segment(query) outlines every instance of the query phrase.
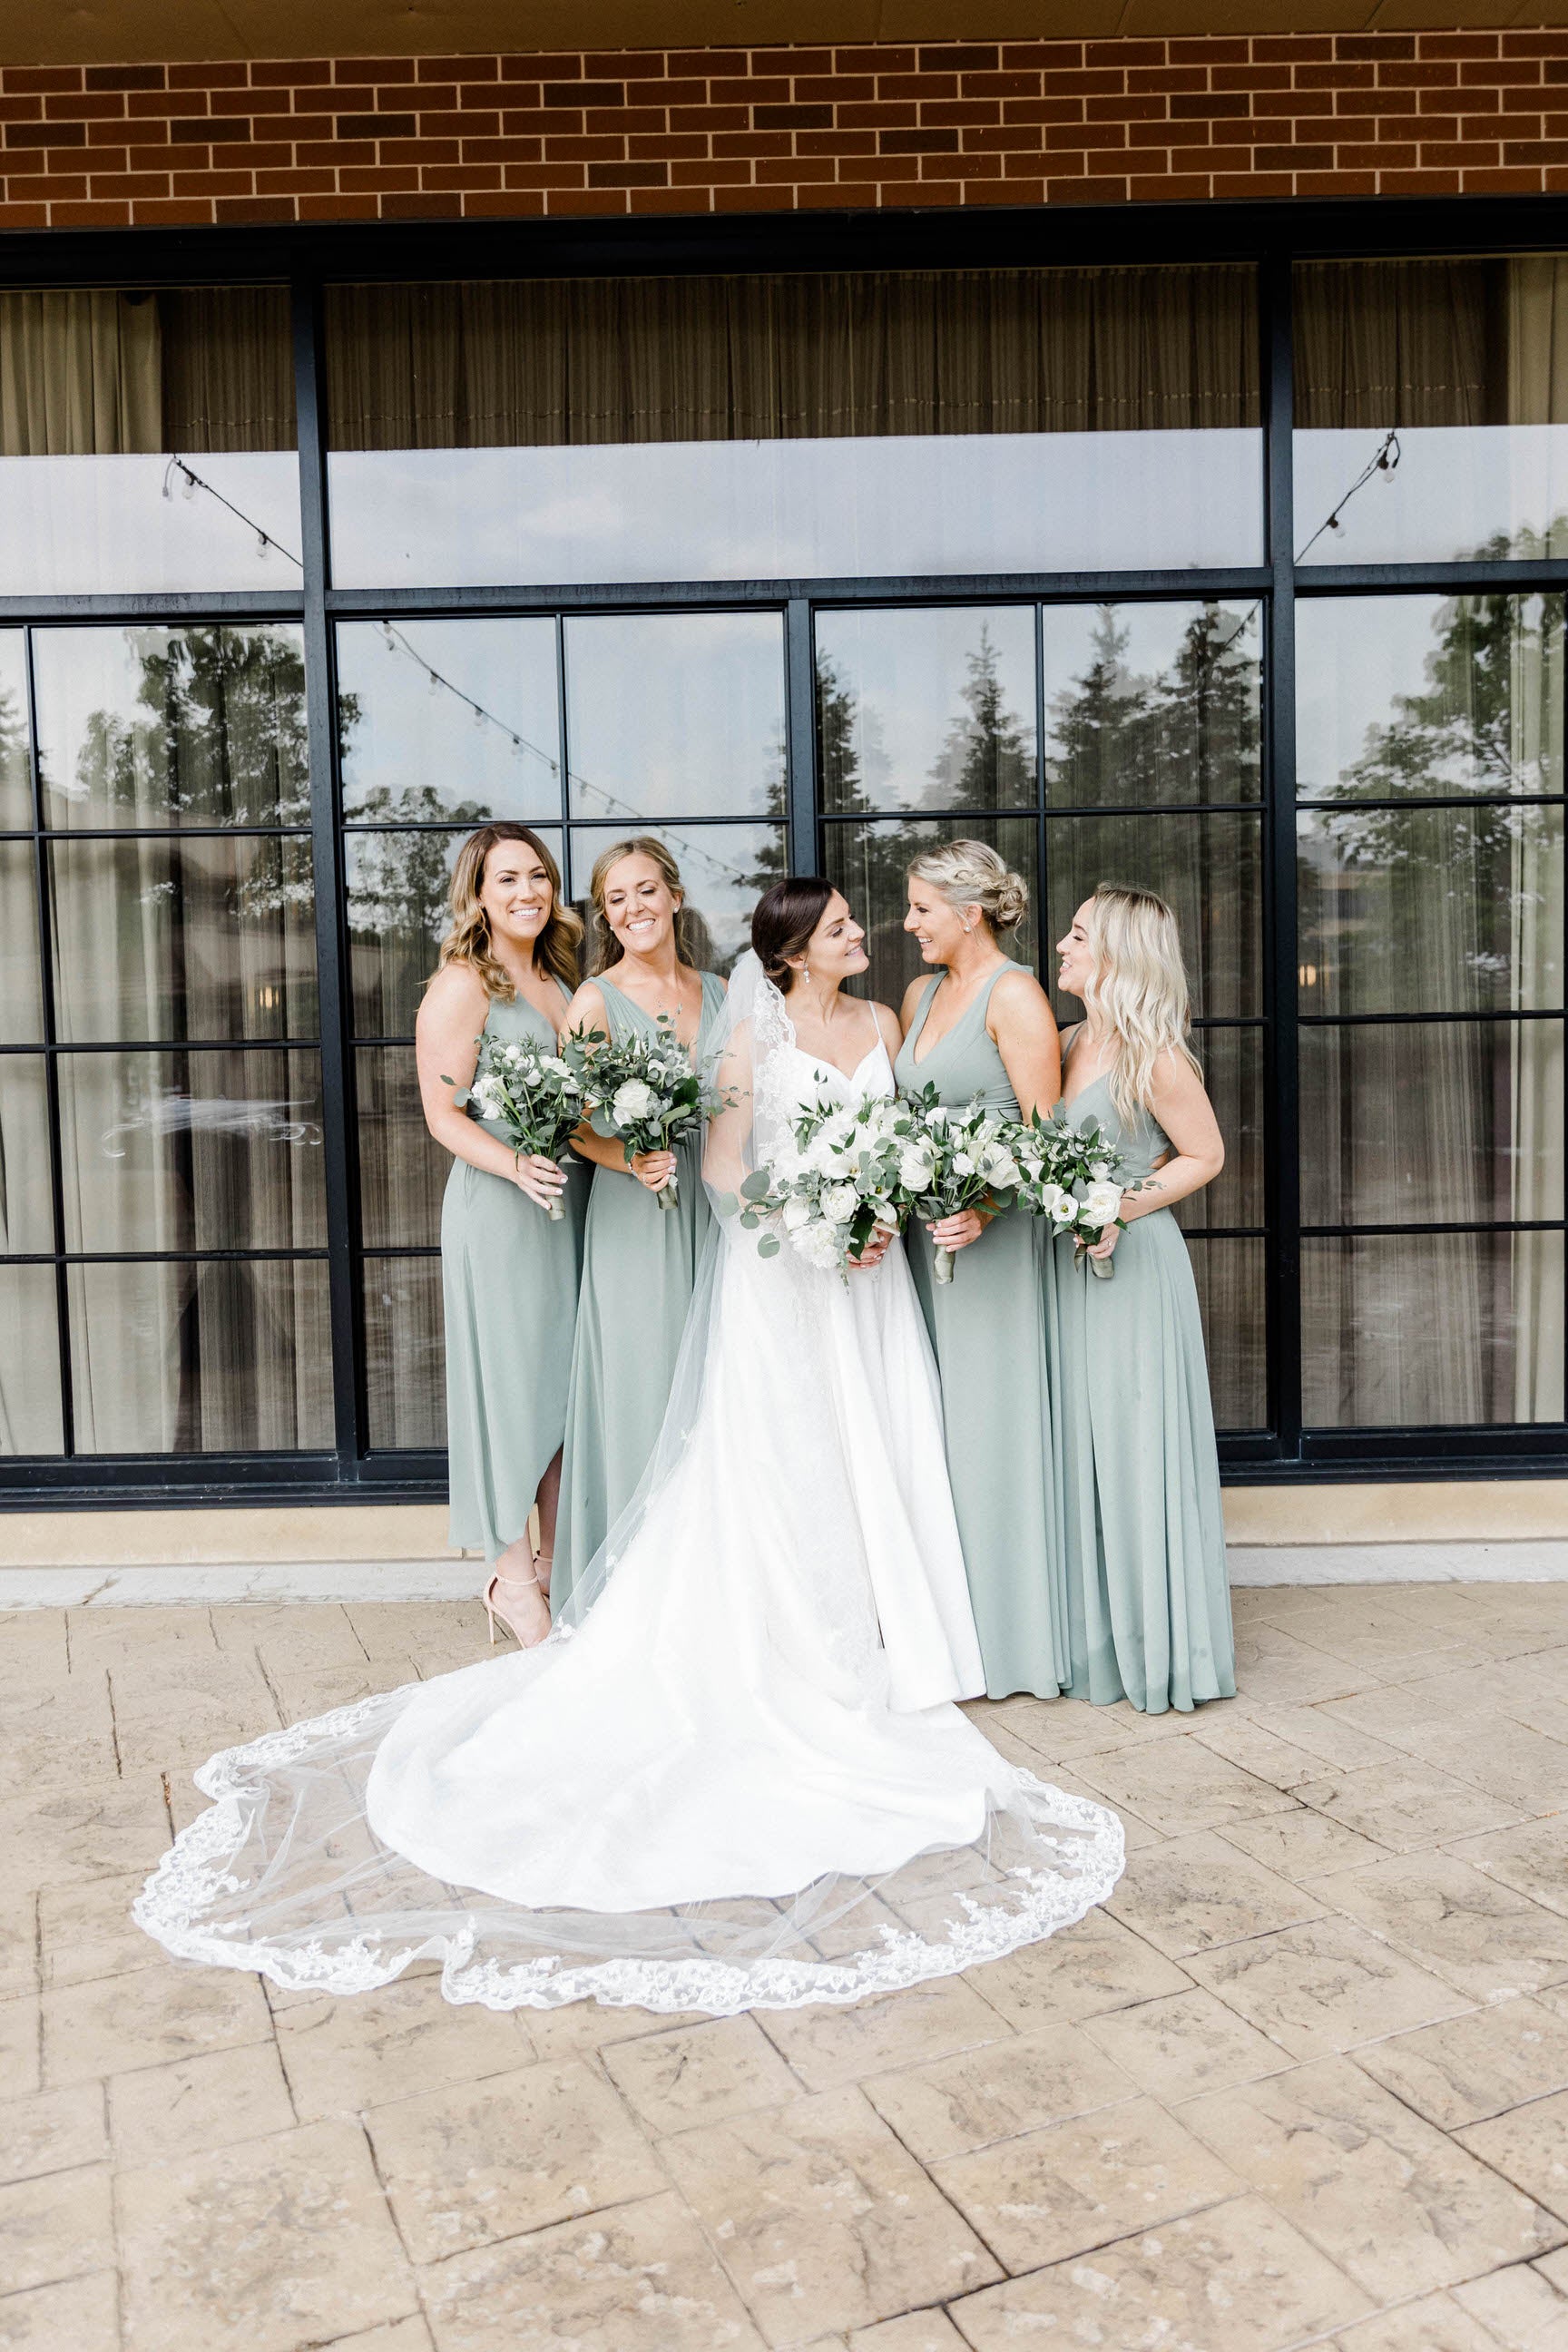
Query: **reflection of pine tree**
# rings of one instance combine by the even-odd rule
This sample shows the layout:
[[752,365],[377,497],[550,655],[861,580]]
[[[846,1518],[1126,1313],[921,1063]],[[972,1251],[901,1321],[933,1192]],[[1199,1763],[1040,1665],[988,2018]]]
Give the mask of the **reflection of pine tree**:
[[27,739],[25,709],[21,697],[0,688],[0,797],[10,813],[4,821],[11,824],[31,824],[31,787],[27,759]]
[[1255,632],[1223,605],[1205,604],[1194,608],[1167,669],[1143,677],[1125,666],[1130,634],[1112,606],[1101,607],[1096,618],[1089,661],[1073,686],[1053,698],[1048,770],[1052,799],[1085,808],[1247,801],[1258,797],[1260,751],[1259,669]]
[[296,630],[215,626],[128,631],[140,667],[132,709],[97,709],[86,720],[72,782],[45,777],[49,789],[119,812],[142,811],[149,820],[246,826],[308,823],[310,786],[302,649]]
[[781,739],[773,747],[768,764],[763,813],[772,822],[750,869],[743,877],[742,887],[760,898],[768,888],[787,877],[790,869],[788,837],[784,821],[787,814],[785,746]]
[[931,804],[957,809],[992,810],[1027,803],[1034,799],[1032,730],[1007,708],[996,646],[984,623],[977,649],[966,656],[967,679],[960,693],[967,714],[953,719],[938,760],[932,764]]

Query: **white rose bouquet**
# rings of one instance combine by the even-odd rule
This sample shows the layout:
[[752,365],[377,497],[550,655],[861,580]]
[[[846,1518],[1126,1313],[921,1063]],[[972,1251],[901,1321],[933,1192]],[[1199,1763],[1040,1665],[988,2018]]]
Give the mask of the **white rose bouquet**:
[[879,1229],[896,1232],[900,1220],[897,1161],[910,1125],[900,1105],[888,1097],[868,1095],[852,1106],[823,1098],[796,1116],[788,1139],[768,1167],[756,1170],[720,1206],[746,1230],[760,1230],[759,1255],[774,1256],[786,1240],[795,1252],[822,1271],[837,1270],[844,1280]]
[[[479,1055],[475,1074],[467,1088],[456,1088],[454,1103],[478,1119],[501,1126],[515,1160],[532,1155],[561,1162],[586,1108],[581,1078],[567,1059],[530,1042],[506,1042],[486,1032],[477,1040]],[[552,1221],[560,1222],[565,1213],[560,1200],[553,1200],[546,1212]],[[443,1083],[456,1087],[456,1080],[443,1076]]]
[[[967,1209],[997,1204],[998,1196],[1015,1191],[1022,1176],[1009,1142],[1016,1125],[975,1100],[963,1109],[942,1105],[933,1083],[904,1097],[910,1128],[900,1152],[899,1177],[901,1202],[923,1223],[934,1223]],[[942,1285],[953,1279],[954,1253],[939,1245],[934,1252],[933,1276]]]
[[1056,1235],[1069,1234],[1075,1243],[1075,1265],[1087,1261],[1094,1276],[1108,1280],[1114,1275],[1114,1258],[1095,1259],[1087,1255],[1110,1224],[1126,1225],[1119,1212],[1124,1193],[1141,1189],[1141,1183],[1128,1181],[1126,1165],[1094,1120],[1079,1129],[1059,1112],[1044,1120],[1037,1110],[1029,1121],[1010,1127],[1008,1142],[1022,1176],[1017,1198],[1020,1207],[1045,1218]]
[[[699,1133],[722,1104],[719,1091],[693,1066],[668,1014],[658,1018],[655,1038],[614,1043],[600,1031],[578,1032],[567,1044],[568,1057],[578,1073],[596,1130],[623,1141],[628,1160],[638,1153],[669,1150],[684,1137]],[[654,1196],[662,1211],[672,1209],[678,1197],[678,1179],[674,1173]]]

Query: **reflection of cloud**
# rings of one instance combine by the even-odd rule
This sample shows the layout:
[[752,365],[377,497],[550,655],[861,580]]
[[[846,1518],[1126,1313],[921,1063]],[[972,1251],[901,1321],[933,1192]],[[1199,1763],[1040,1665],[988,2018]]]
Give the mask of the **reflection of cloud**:
[[100,1140],[103,1155],[118,1160],[127,1156],[121,1139],[144,1130],[159,1136],[185,1132],[245,1137],[257,1140],[317,1147],[321,1143],[321,1129],[315,1120],[295,1115],[300,1107],[288,1100],[195,1097],[176,1091],[153,1095],[142,1108],[104,1132]]

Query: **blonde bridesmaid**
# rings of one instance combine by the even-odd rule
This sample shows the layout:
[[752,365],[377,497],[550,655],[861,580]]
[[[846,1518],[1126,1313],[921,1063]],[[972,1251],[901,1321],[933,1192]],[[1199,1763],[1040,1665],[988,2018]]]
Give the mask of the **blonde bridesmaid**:
[[[701,1179],[701,1138],[686,1139],[673,1150],[627,1156],[623,1142],[584,1129],[574,1147],[597,1164],[589,1211],[569,1398],[553,1596],[559,1606],[632,1497],[658,1436],[710,1214]],[[680,1043],[699,1066],[710,1055],[725,991],[721,978],[694,967],[694,929],[677,862],[658,838],[638,836],[615,844],[598,858],[590,881],[597,933],[594,974],[576,992],[567,1019],[571,1029],[604,1032],[615,1042],[654,1038],[661,1017],[672,1022]],[[674,1175],[679,1177],[675,1208],[664,1211],[656,1198]]]
[[[562,899],[558,869],[547,847],[529,827],[505,822],[480,828],[459,850],[450,886],[452,924],[416,1019],[416,1052],[422,1102],[430,1134],[453,1155],[441,1223],[452,1544],[482,1549],[494,1571],[485,1592],[492,1638],[497,1617],[527,1646],[549,1632],[548,1591],[590,1171],[513,1153],[500,1127],[456,1107],[455,1097],[474,1076],[480,1034],[555,1049],[577,977],[581,921]],[[529,1516],[538,1509],[539,1550],[529,1540]],[[563,1197],[568,1214],[557,1223],[546,1212]]]
[[1100,1280],[1067,1242],[1050,1244],[1047,1328],[1062,1432],[1061,1463],[1074,1696],[1103,1704],[1125,1696],[1139,1711],[1183,1710],[1235,1692],[1234,1653],[1217,1460],[1202,1324],[1187,1247],[1171,1210],[1213,1180],[1224,1166],[1224,1143],[1188,1039],[1188,993],[1175,919],[1163,900],[1144,889],[1102,885],[1079,908],[1058,948],[1060,989],[1085,1003],[1086,1020],[1064,1034],[1064,1112],[1077,1127],[1093,1119],[1144,1185],[1123,1198],[1124,1233],[1111,1225],[1089,1256],[1114,1265],[1114,1280]]
[[[948,1466],[990,1696],[1059,1695],[1070,1675],[1063,1550],[1045,1337],[1039,1307],[1043,1235],[1032,1216],[968,1210],[910,1234],[910,1260],[942,1378]],[[1027,913],[1026,884],[986,843],[961,839],[923,853],[909,866],[906,930],[914,937],[931,976],[912,982],[904,1000],[896,1077],[905,1094],[933,1085],[942,1104],[962,1108],[976,1099],[1010,1119],[1048,1110],[1059,1092],[1060,1060],[1055,1020],[1037,977],[1007,957],[999,942]],[[939,1244],[958,1255],[951,1284],[934,1282],[934,1247]]]

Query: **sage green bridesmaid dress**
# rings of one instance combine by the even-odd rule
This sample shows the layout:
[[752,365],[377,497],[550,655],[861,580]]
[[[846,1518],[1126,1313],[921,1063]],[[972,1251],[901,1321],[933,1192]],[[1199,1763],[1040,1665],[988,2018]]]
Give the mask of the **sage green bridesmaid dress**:
[[[584,1234],[593,1169],[576,1159],[569,1160],[563,1221],[554,1222],[511,1181],[455,1158],[444,1196],[441,1226],[450,1499],[449,1539],[455,1547],[481,1549],[489,1562],[526,1530],[540,1481],[563,1441]],[[484,1030],[505,1042],[542,1044],[553,1053],[557,1033],[544,1016],[521,998],[491,1001]],[[487,1132],[507,1140],[499,1122],[480,1120]]]
[[[1126,1696],[1140,1712],[1189,1711],[1204,1701],[1235,1695],[1235,1666],[1219,1476],[1203,1331],[1188,1250],[1171,1210],[1158,1209],[1131,1222],[1117,1241],[1110,1280],[1096,1277],[1068,1240],[1051,1238],[1044,1296],[1059,1430],[1073,1696],[1103,1704]],[[1170,1141],[1148,1112],[1124,1126],[1102,1075],[1062,1108],[1076,1128],[1095,1119],[1139,1177],[1147,1175]]]
[[[941,1375],[948,1467],[990,1697],[1023,1693],[1054,1698],[1068,1683],[1069,1672],[1064,1555],[1045,1333],[1039,1308],[1042,1250],[1049,1245],[1034,1217],[1005,1211],[955,1260],[952,1283],[934,1282],[934,1249],[923,1226],[910,1225],[909,1258]],[[1007,963],[985,984],[952,1029],[920,1059],[916,1052],[942,975],[929,982],[895,1066],[896,1079],[905,1092],[934,1083],[942,1103],[963,1108],[978,1097],[986,1107],[1016,1119],[1020,1109],[999,1051],[984,1025],[991,992]]]
[[[701,1179],[702,1137],[694,1135],[678,1143],[678,1205],[668,1210],[629,1173],[598,1168],[589,1206],[566,1418],[566,1434],[551,1595],[554,1609],[564,1600],[636,1490],[659,1433],[710,1213]],[[655,1037],[658,1024],[605,975],[597,975],[612,1042]],[[725,992],[719,976],[702,974],[703,1008],[692,1058],[700,1065],[710,1055]]]

